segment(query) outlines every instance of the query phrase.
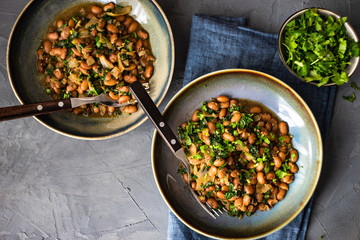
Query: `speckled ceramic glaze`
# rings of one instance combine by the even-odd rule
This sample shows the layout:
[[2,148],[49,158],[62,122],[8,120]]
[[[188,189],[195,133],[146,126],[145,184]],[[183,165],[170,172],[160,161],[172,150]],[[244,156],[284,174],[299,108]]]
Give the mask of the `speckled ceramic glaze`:
[[[317,84],[313,82],[308,82],[304,79],[298,76],[295,71],[294,71],[286,64],[286,60],[284,54],[286,50],[284,46],[282,44],[284,40],[284,36],[283,35],[284,29],[288,23],[294,19],[299,18],[305,12],[310,8],[306,8],[297,12],[292,15],[285,21],[280,29],[278,39],[278,44],[279,54],[282,61],[288,70],[295,76],[301,80],[308,83],[313,84]],[[350,64],[345,70],[349,77],[353,74],[357,67],[359,62],[359,57],[354,57],[350,59]],[[318,8],[317,8],[319,14],[326,17],[331,16],[335,19],[339,19],[341,16],[333,12],[326,9]],[[347,21],[345,24],[349,37],[353,39],[357,42],[359,41],[359,40],[355,31],[350,25]],[[322,86],[331,86],[336,84],[332,82],[330,82]]]
[[[307,105],[295,91],[278,79],[263,73],[250,70],[237,69],[219,71],[205,75],[195,80],[186,86],[172,98],[164,111],[164,115],[175,133],[178,126],[182,123],[189,120],[194,110],[201,107],[202,102],[221,95],[225,95],[234,98],[250,99],[261,103],[268,107],[282,119],[288,123],[289,131],[293,136],[293,145],[299,152],[299,158],[298,162],[299,170],[295,175],[295,180],[290,186],[286,197],[267,212],[257,211],[252,217],[245,217],[241,220],[224,215],[219,219],[215,220],[205,212],[191,196],[185,185],[181,175],[177,173],[178,162],[156,131],[154,135],[152,149],[152,161],[155,179],[161,194],[169,207],[180,220],[189,227],[202,234],[214,238],[249,239],[262,237],[282,228],[298,215],[309,200],[313,193],[318,181],[321,169],[323,156],[322,143],[319,129],[315,119]],[[176,182],[171,179],[167,185],[167,173],[175,178]]]
[[[62,11],[75,6],[79,4],[96,2],[106,4],[112,0],[105,0],[91,1],[85,0],[33,0],[28,4],[19,17],[10,36],[7,57],[8,73],[10,82],[17,97],[21,103],[25,104],[44,101],[51,100],[50,96],[46,94],[41,84],[37,75],[37,60],[36,51],[40,44],[40,40],[45,34],[48,27]],[[132,7],[131,15],[148,31],[153,52],[157,60],[154,64],[154,74],[150,81],[151,91],[150,95],[158,106],[166,94],[172,78],[174,65],[174,43],[171,28],[165,15],[155,0],[128,0],[126,1],[112,1],[124,6],[131,5]],[[120,135],[132,130],[145,121],[146,117],[141,109],[138,112],[130,116],[124,115],[113,118],[88,118],[67,112],[60,112],[48,115],[44,115],[36,117],[37,120],[49,128],[59,133],[72,137],[83,139],[104,139]]]

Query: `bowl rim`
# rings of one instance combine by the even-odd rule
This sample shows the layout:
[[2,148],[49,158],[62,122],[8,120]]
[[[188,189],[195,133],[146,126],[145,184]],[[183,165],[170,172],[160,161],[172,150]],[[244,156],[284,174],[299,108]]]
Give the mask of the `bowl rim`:
[[263,72],[247,69],[225,69],[212,72],[201,76],[190,82],[174,95],[163,110],[162,115],[165,116],[166,112],[170,109],[171,105],[175,102],[177,98],[194,85],[210,77],[230,73],[246,73],[259,75],[267,78],[272,81],[276,82],[284,88],[291,92],[294,96],[304,108],[312,121],[319,145],[318,150],[319,155],[318,162],[318,167],[316,172],[315,179],[305,199],[294,213],[282,223],[273,229],[257,235],[249,237],[240,237],[236,238],[219,236],[212,235],[195,228],[179,215],[167,199],[160,185],[159,179],[157,177],[158,173],[155,167],[155,154],[156,142],[160,135],[156,129],[154,131],[151,150],[151,161],[154,178],[158,189],[163,199],[168,207],[177,218],[188,227],[194,231],[200,234],[210,238],[235,239],[243,240],[248,239],[256,239],[264,237],[279,230],[284,227],[294,219],[305,207],[310,200],[318,184],[323,162],[323,144],[320,130],[317,122],[312,112],[306,103],[297,92],[288,85],[277,78]]
[[[278,34],[278,53],[281,59],[281,60],[287,69],[296,77],[306,83],[311,84],[316,86],[317,84],[311,81],[311,82],[306,81],[305,79],[297,75],[295,71],[291,69],[291,68],[286,62],[282,49],[282,36],[285,28],[288,23],[300,15],[310,9],[312,9],[316,8],[320,14],[325,13],[326,13],[330,16],[334,17],[337,19],[341,18],[341,16],[334,12],[330,10],[324,8],[316,7],[310,7],[298,11],[290,15],[281,26],[279,31]],[[348,21],[343,25],[347,28],[347,33],[351,32],[354,36],[354,38],[350,37],[353,39],[357,42],[359,42],[359,39],[354,28],[350,25]],[[352,67],[350,72],[348,74],[349,79],[350,77],[355,71],[359,63],[360,57],[355,57],[354,67]],[[332,86],[337,85],[333,82],[332,82],[325,84],[321,86]]]
[[[166,94],[167,93],[171,83],[174,71],[175,65],[175,46],[173,34],[169,21],[164,12],[158,3],[154,0],[147,0],[151,2],[160,13],[166,25],[169,36],[170,41],[171,53],[171,61],[170,70],[167,81],[166,85],[160,96],[156,106],[159,106],[164,99]],[[103,140],[113,138],[127,133],[133,130],[138,127],[145,122],[147,118],[145,114],[143,114],[143,118],[141,118],[139,122],[120,132],[115,133],[102,136],[81,136],[61,131],[53,127],[46,123],[36,116],[31,116],[34,118],[44,126],[55,132],[65,136],[70,137],[75,139],[88,140]],[[6,53],[7,75],[13,92],[20,103],[24,106],[24,102],[23,100],[16,90],[11,76],[10,65],[10,51],[12,43],[14,33],[19,23],[23,16],[27,11],[30,6],[35,2],[40,0],[30,0],[23,9],[18,16],[13,26],[9,36]],[[98,2],[95,0],[91,2],[88,2],[89,4]]]

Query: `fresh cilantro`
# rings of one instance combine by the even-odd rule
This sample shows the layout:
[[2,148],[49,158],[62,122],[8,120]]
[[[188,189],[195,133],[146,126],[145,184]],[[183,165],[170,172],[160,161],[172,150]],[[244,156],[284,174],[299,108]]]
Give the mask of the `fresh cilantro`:
[[226,162],[218,168],[219,170],[225,167],[228,163],[229,162]]
[[202,111],[207,111],[207,104],[208,103],[204,102],[202,104],[201,110],[202,108]]
[[360,90],[360,86],[359,88],[355,82],[351,82],[351,87],[355,89]]
[[102,19],[106,22],[113,19],[113,17],[108,15],[108,14],[105,13],[102,17]]
[[96,45],[99,49],[102,45],[102,43],[100,41],[100,37],[98,36],[95,37]]
[[354,102],[356,99],[355,93],[353,91],[352,95],[344,96],[342,96],[343,99],[349,101],[350,102]]
[[48,76],[52,76],[53,74],[54,68],[48,68],[46,69],[46,73]]
[[220,129],[221,131],[220,132],[221,134],[225,132],[224,125],[222,123],[218,122],[217,124],[216,122],[216,129]]
[[186,133],[185,138],[185,144],[188,146],[190,146],[192,143],[191,139]]
[[249,217],[250,216],[254,213],[252,212],[248,212],[250,211],[246,212],[245,211],[245,215]]
[[74,44],[73,39],[77,37],[78,36],[78,32],[75,30],[71,30],[70,33],[71,34],[69,38],[69,40],[70,40],[72,44]]
[[269,198],[271,193],[271,190],[268,190],[268,191],[264,193],[262,202],[266,202]]
[[280,170],[278,170],[275,172],[276,176],[280,179],[284,178],[286,175],[291,175],[286,172],[279,169]]
[[236,210],[236,209],[234,205],[235,204],[231,204],[229,207],[229,209],[231,210],[227,211],[227,214],[231,217],[239,217],[241,213],[241,212],[240,210]]
[[60,96],[61,99],[67,99],[72,97],[72,96],[71,92],[67,92],[63,91]]
[[201,152],[201,153],[205,153],[206,149],[208,149],[208,146],[207,145],[203,145],[199,147]]
[[243,148],[245,146],[243,142],[242,141],[238,139],[239,140],[236,140],[232,143],[235,145],[241,145]]
[[227,200],[235,196],[236,194],[236,193],[233,188],[234,188],[234,185],[233,184],[229,184],[229,191],[224,194],[226,200],[227,198]]
[[271,143],[267,136],[264,135],[259,132],[255,132],[257,133],[257,137],[258,137],[260,141],[259,142],[260,144],[264,142],[268,144],[270,144]]
[[253,117],[252,119],[253,114],[251,114],[243,113],[241,117],[240,124],[240,128],[247,128],[249,124],[253,121]]
[[278,140],[281,144],[285,141],[285,137],[283,136],[282,136],[278,138]]
[[270,167],[268,163],[266,162],[264,170],[265,174],[269,173],[270,169]]
[[209,181],[204,185],[201,185],[202,188],[205,189],[208,187],[213,185],[213,182]]
[[72,17],[73,21],[74,19],[75,25],[77,24],[79,20],[78,20],[74,17]]
[[178,173],[184,174],[188,172],[187,171],[186,168],[185,168],[181,166],[178,168]]
[[316,83],[318,87],[333,81],[337,86],[348,82],[349,79],[345,69],[349,64],[350,58],[359,56],[360,47],[358,43],[348,36],[347,31],[344,25],[347,19],[346,17],[335,20],[331,16],[325,17],[319,14],[316,8],[311,8],[305,12],[298,18],[291,21],[287,24],[284,30],[284,39],[283,43],[286,61],[290,68],[307,81]]
[[228,109],[230,113],[231,111],[231,113],[235,111],[240,111],[242,107],[241,106],[237,106],[231,105],[233,106],[229,106],[231,107]]
[[239,176],[241,184],[244,185],[245,183],[249,183],[250,181],[250,177],[252,177],[252,175],[247,171],[242,171],[240,175]]
[[198,177],[194,174],[192,173],[190,174],[191,178],[196,180]]
[[212,158],[210,161],[209,161],[211,165],[214,165],[214,162]]
[[290,167],[286,162],[282,164],[281,167],[282,167],[284,172],[287,172],[285,171],[290,170]]
[[259,154],[258,156],[259,152],[258,148],[254,145],[250,145],[249,148],[250,153],[251,153],[254,158],[258,158],[259,156]]

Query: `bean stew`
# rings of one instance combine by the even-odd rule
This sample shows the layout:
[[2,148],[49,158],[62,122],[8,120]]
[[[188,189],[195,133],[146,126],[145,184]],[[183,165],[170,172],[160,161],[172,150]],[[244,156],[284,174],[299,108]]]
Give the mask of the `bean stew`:
[[[45,91],[55,99],[61,99],[81,97],[90,97],[105,93],[111,98],[121,103],[135,102],[127,86],[137,80],[141,81],[145,88],[149,88],[149,81],[153,75],[155,58],[152,53],[148,33],[130,14],[131,6],[120,6],[111,2],[105,5],[97,4],[90,4],[82,5],[68,11],[66,15],[60,16],[49,28],[37,51],[38,61],[37,65],[38,71],[43,77],[43,84]],[[100,104],[88,104],[71,110],[76,114],[99,117],[104,116],[115,116],[123,113],[130,114],[137,111],[137,105],[131,105],[121,108],[107,107]]]
[[[226,208],[230,216],[241,218],[245,215],[250,217],[256,210],[263,211],[269,211],[275,204],[284,199],[289,188],[289,184],[294,181],[294,175],[299,169],[296,163],[299,157],[298,152],[292,145],[292,138],[287,123],[278,119],[272,111],[257,103],[249,101],[233,99],[223,95],[202,104],[201,108],[194,111],[190,120],[182,124],[178,129],[179,138],[191,167],[190,182],[193,189],[199,193],[199,200],[210,205],[214,209]],[[178,171],[182,174],[186,183],[188,176],[184,167],[180,166]]]

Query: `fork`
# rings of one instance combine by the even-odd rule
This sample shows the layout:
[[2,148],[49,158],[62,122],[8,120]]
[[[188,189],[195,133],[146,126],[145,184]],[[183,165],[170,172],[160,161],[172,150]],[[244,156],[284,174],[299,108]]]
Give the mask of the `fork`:
[[[78,107],[86,104],[99,103],[108,106],[117,107],[121,107],[129,105],[136,104],[138,100],[131,100],[125,103],[120,103],[116,100],[112,99],[104,93],[102,93],[94,97],[72,98],[67,99],[55,100],[44,102],[14,106],[2,108],[0,108],[0,121],[15,119],[25,117],[41,115],[69,109]],[[149,91],[149,86],[146,84],[143,85],[141,84],[145,90],[145,91]]]
[[190,177],[191,169],[184,152],[182,147],[177,138],[155,104],[147,93],[142,86],[140,82],[136,81],[129,85],[129,88],[133,95],[137,100],[142,108],[153,124],[170,149],[177,158],[184,166],[187,172],[188,178],[187,184],[192,195],[207,213],[215,219],[219,218],[223,211],[214,209],[207,203],[202,203],[199,199],[199,195],[195,193],[194,189],[190,185]]
[[[215,219],[217,219],[221,217],[221,215],[225,213],[227,211],[224,209],[213,209],[210,205],[206,203],[204,204],[200,203],[200,205],[209,215]],[[171,184],[171,181],[177,184],[177,186],[181,186],[181,183],[177,182],[177,181],[172,175],[168,173],[166,176],[166,184],[168,188],[171,195],[173,189],[170,187],[175,185]],[[191,188],[189,187],[191,193],[193,197],[197,199],[199,195]],[[184,190],[184,188],[182,187],[178,189]]]

